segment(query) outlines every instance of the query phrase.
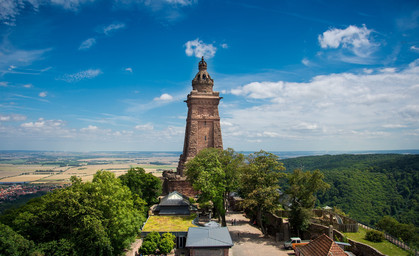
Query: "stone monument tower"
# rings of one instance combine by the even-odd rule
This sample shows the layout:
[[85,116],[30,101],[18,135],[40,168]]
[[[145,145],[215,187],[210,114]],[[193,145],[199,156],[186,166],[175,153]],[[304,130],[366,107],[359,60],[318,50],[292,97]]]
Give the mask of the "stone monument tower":
[[180,158],[177,170],[177,174],[183,177],[184,173],[185,164],[194,157],[197,153],[206,148],[223,148],[219,114],[218,109],[219,101],[223,98],[219,96],[219,92],[213,91],[214,82],[207,71],[207,64],[203,56],[199,64],[199,70],[198,72],[192,81],[192,91],[188,94],[186,102],[188,107],[188,114],[186,122],[186,126],[183,153]]

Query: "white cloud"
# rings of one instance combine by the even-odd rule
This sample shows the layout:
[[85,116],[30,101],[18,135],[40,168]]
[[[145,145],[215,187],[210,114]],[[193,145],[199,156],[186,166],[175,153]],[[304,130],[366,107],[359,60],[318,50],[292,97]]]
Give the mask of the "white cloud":
[[228,44],[224,43],[222,45],[221,43],[221,47],[224,49],[227,49],[229,47]]
[[133,69],[131,67],[127,67],[126,69],[125,67],[125,71],[127,71],[131,73],[133,72]]
[[46,97],[47,96],[47,92],[45,90],[44,92],[40,92],[39,95],[41,97]]
[[99,128],[96,126],[92,125],[88,125],[88,127],[82,128],[79,130],[82,132],[93,132],[98,131]]
[[214,57],[216,50],[218,49],[211,44],[207,44],[203,43],[203,41],[198,38],[192,41],[188,41],[185,45],[186,48],[185,53],[189,56],[194,56],[200,58],[203,56],[208,59]]
[[31,88],[34,86],[31,84],[26,84],[22,86],[25,88]]
[[192,0],[165,0],[167,3],[172,4],[177,4],[182,6],[186,6],[191,5],[195,2]]
[[1,115],[0,113],[0,120],[1,122],[12,121],[22,121],[26,120],[27,117],[23,115],[18,114],[6,115]]
[[94,38],[90,38],[82,42],[78,49],[81,50],[85,50],[90,48],[96,43],[96,39]]
[[102,32],[104,33],[102,34],[108,35],[113,31],[121,29],[125,27],[125,24],[123,23],[113,23],[103,28]]
[[[74,11],[78,11],[81,5],[88,3],[91,3],[96,1],[94,0],[50,0],[50,1],[52,4],[60,6],[65,9]],[[35,2],[42,3],[41,0],[30,0],[30,2]]]
[[403,128],[407,127],[407,125],[397,124],[385,124],[381,127],[386,128],[394,129],[397,128]]
[[4,0],[0,1],[0,21],[7,25],[14,25],[15,19],[19,12],[21,7],[20,7],[23,3],[23,1],[9,0]]
[[[51,50],[50,48],[46,49],[34,50],[24,50],[14,49],[9,47],[8,43],[3,42],[0,48],[0,73],[22,73],[26,71],[22,70],[18,70],[16,66],[26,66],[31,64],[34,62],[43,58],[45,53]],[[34,73],[33,71],[30,73]]]
[[166,93],[162,94],[160,97],[154,98],[154,101],[169,101],[173,100],[173,96],[170,95]]
[[64,124],[65,123],[61,120],[46,120],[43,118],[39,118],[38,121],[33,122],[29,122],[21,124],[21,127],[31,129],[38,129],[49,130],[59,128],[63,126]]
[[0,83],[0,87],[8,87],[8,82],[2,81]]
[[304,66],[309,66],[310,62],[307,58],[303,58],[301,62],[302,62],[302,64],[306,65]]
[[[419,81],[419,60],[404,68],[371,69],[367,72],[353,73],[343,73],[324,75],[313,77],[309,82],[266,81],[249,83],[230,90],[231,94],[244,98],[246,102],[238,105],[222,109],[221,114],[227,116],[223,119],[223,136],[231,146],[236,147],[235,143],[243,147],[241,138],[249,138],[260,137],[263,145],[267,148],[271,147],[278,150],[278,143],[284,143],[295,150],[314,149],[365,149],[388,148],[415,148],[414,144],[418,145],[419,137],[413,138],[403,137],[408,133],[419,127],[419,105],[417,101],[419,94],[417,81]],[[271,142],[263,138],[272,138]]]
[[179,20],[184,17],[184,13],[183,9],[190,7],[198,2],[197,0],[151,0],[114,0],[114,7],[117,8],[131,9],[135,8],[144,9],[144,7],[151,12],[152,15],[159,20],[164,23],[169,22],[174,22]]
[[136,125],[135,128],[137,130],[145,131],[149,131],[154,129],[154,126],[150,123],[146,123],[148,124],[140,125]]
[[338,56],[342,62],[343,61],[353,63],[366,63],[371,56],[378,48],[379,44],[374,42],[371,36],[372,30],[369,29],[364,25],[361,27],[351,25],[344,29],[339,29],[335,28],[327,30],[323,34],[318,36],[318,40],[320,44],[321,48],[325,49],[329,48],[334,49],[341,49],[343,50]]
[[410,50],[417,52],[419,52],[419,47],[413,46],[412,47],[411,45]]
[[364,46],[370,46],[371,44],[370,39],[369,41],[369,36],[372,30],[367,29],[365,25],[360,28],[352,25],[344,29],[338,29],[336,28],[328,30],[321,35],[318,36],[318,39],[322,48],[337,48],[341,46],[345,48],[349,47],[353,47],[358,48]]
[[16,18],[24,8],[32,7],[34,11],[38,11],[40,5],[56,5],[68,10],[74,11],[78,11],[81,5],[88,3],[94,2],[96,0],[0,0],[0,22],[1,22],[7,25],[14,26],[15,24]]
[[103,73],[102,72],[100,69],[89,69],[84,71],[83,71],[73,74],[68,74],[64,76],[61,80],[63,80],[67,82],[77,82],[84,79],[91,79]]

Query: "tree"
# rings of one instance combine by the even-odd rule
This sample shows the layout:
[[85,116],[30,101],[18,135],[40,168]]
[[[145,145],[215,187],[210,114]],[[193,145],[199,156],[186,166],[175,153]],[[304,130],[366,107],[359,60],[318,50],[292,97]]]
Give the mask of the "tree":
[[165,255],[171,252],[173,249],[175,245],[174,239],[177,238],[171,233],[168,232],[163,234],[159,244],[158,243],[158,248],[160,253]]
[[279,179],[284,175],[280,172],[285,170],[282,163],[278,162],[278,157],[275,155],[264,151],[260,151],[249,155],[247,158],[249,164],[244,167],[241,177],[241,186],[240,191],[244,198],[243,206],[251,210],[256,216],[256,220],[263,233],[266,235],[267,231],[262,220],[262,213],[264,212],[273,210],[279,203]]
[[136,204],[129,189],[120,182],[112,172],[98,171],[94,176],[93,181],[84,183],[79,178],[71,178],[72,186],[64,189],[60,189],[34,200],[2,217],[1,221],[11,226],[15,231],[39,244],[41,250],[57,254],[58,247],[62,247],[62,255],[70,255],[74,252],[78,255],[118,255],[131,244],[137,234],[142,223],[145,219],[146,212],[136,207]]
[[222,226],[226,226],[225,214],[226,212],[226,204],[229,192],[238,187],[238,170],[243,164],[243,155],[235,153],[233,149],[223,150],[212,148],[208,148],[201,151],[190,161],[186,164],[186,174],[188,181],[190,181],[193,187],[201,192],[198,202],[212,201],[215,209],[221,218],[222,222]]
[[0,223],[0,255],[20,256],[21,255],[30,255],[30,253],[34,248],[34,243],[26,239],[8,226]]
[[155,254],[157,249],[157,244],[155,242],[151,241],[143,241],[143,242],[140,249],[139,250],[140,253],[146,255]]
[[122,184],[128,186],[131,191],[135,197],[141,198],[146,201],[147,205],[150,206],[157,202],[157,199],[160,195],[162,191],[162,185],[161,180],[150,173],[145,173],[145,169],[138,167],[130,168],[126,174],[119,176],[120,181],[121,180]]
[[293,173],[288,176],[288,181],[289,187],[286,192],[289,197],[290,203],[290,207],[291,211],[289,220],[291,225],[299,236],[300,231],[304,231],[309,227],[311,212],[314,207],[316,200],[315,193],[328,189],[331,186],[323,181],[324,175],[318,170],[311,172],[304,172],[300,169],[295,169]]
[[160,244],[161,238],[161,237],[158,232],[152,231],[154,232],[150,232],[145,238],[144,236],[143,242],[140,249],[139,248],[140,253],[147,255],[154,254],[156,254],[157,249],[159,244]]

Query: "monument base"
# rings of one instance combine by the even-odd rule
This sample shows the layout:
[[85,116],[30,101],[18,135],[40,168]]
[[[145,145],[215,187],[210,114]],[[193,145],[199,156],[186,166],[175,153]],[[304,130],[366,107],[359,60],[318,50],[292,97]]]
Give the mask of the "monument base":
[[194,197],[199,194],[199,191],[194,190],[192,186],[189,181],[186,180],[186,177],[182,177],[175,172],[171,171],[164,171],[162,177],[163,175],[163,194],[166,195],[170,193],[171,192],[176,191],[189,197]]

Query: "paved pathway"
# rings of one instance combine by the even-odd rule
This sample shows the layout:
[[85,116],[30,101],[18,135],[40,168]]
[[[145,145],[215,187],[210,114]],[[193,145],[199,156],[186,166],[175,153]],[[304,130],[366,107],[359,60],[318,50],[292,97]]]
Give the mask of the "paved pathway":
[[[274,238],[269,237],[265,237],[259,229],[249,224],[249,219],[244,216],[242,212],[228,212],[226,216],[227,224],[229,230],[233,241],[234,245],[230,251],[230,255],[235,256],[243,256],[266,255],[274,255],[285,256],[292,255],[295,253],[291,250],[287,250],[283,249],[283,242],[276,242]],[[231,221],[236,218],[236,225],[232,225]]]

